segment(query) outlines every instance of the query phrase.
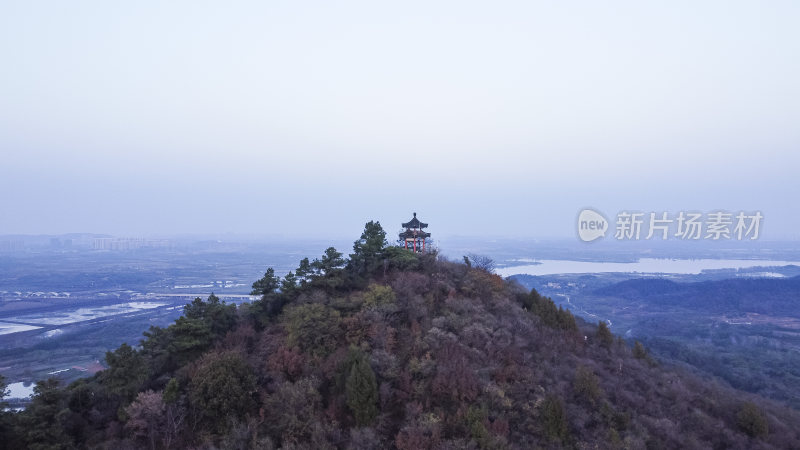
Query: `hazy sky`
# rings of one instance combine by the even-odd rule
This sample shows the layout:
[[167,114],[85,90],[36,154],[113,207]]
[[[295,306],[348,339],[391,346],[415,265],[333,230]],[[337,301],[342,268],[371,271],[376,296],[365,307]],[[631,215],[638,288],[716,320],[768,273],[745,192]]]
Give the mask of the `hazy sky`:
[[357,236],[366,220],[379,219],[391,233],[416,210],[438,235],[573,236],[577,210],[588,205],[603,211],[762,210],[765,238],[800,237],[800,179],[800,1],[543,2],[375,2],[25,1],[0,3],[0,154],[2,159],[0,233],[103,232],[122,235],[235,232]]

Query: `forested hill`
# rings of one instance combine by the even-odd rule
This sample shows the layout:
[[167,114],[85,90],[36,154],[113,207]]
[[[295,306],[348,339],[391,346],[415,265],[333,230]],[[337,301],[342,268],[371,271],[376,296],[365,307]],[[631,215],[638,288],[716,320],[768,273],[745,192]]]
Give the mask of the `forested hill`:
[[331,247],[316,261],[302,260],[297,270],[279,279],[271,269],[252,286],[262,300],[236,308],[213,297],[195,300],[172,326],[147,330],[139,348],[124,346],[107,354],[108,369],[63,388],[54,379],[37,383],[35,399],[23,413],[3,413],[0,442],[8,448],[171,448],[396,449],[665,448],[800,448],[800,415],[775,403],[660,366],[640,345],[632,348],[601,326],[585,324],[540,295],[469,264],[446,261],[434,253],[418,254],[388,245],[381,224],[369,222],[348,259]]
[[594,294],[666,305],[691,307],[692,309],[719,312],[752,312],[772,315],[779,314],[800,318],[800,275],[789,278],[743,278],[684,283],[655,278],[641,278],[628,280],[598,289]]

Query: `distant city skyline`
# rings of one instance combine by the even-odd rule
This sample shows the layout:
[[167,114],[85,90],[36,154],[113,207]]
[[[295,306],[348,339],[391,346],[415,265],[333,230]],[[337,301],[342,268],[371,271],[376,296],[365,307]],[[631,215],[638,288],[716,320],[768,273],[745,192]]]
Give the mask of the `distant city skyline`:
[[797,168],[800,162],[800,5],[796,2],[581,2],[566,4],[542,2],[407,2],[401,6],[359,2],[305,4],[244,1],[221,5],[183,1],[122,4],[94,1],[74,3],[9,1],[0,6],[0,143],[2,158],[0,234],[106,233],[122,237],[235,233],[297,237],[357,236],[366,221],[379,219],[390,236],[415,212],[429,225],[434,238],[458,235],[572,239],[578,212],[587,207],[613,215],[620,211],[759,211],[764,215],[760,240],[800,239]]

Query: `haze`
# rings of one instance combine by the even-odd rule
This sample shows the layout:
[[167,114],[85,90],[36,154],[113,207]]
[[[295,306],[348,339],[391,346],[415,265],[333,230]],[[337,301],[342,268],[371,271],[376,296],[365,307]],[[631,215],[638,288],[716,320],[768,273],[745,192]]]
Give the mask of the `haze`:
[[98,232],[126,235],[185,233],[277,233],[295,236],[353,236],[373,217],[393,231],[415,211],[440,235],[572,237],[577,210],[588,205],[602,211],[759,210],[765,215],[763,238],[798,238],[800,116],[800,5],[796,2],[547,2],[207,2],[5,1],[0,8],[0,143],[2,158],[0,234]]

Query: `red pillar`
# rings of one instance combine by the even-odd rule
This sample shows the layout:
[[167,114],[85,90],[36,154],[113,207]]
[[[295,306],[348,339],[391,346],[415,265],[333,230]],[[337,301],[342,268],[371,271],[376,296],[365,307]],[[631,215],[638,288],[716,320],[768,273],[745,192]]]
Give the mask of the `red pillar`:
[[417,242],[415,238],[414,240],[414,250],[415,254],[417,250],[416,248],[416,244]]
[[422,250],[424,254],[425,251],[425,241],[423,238],[422,245]]

